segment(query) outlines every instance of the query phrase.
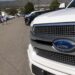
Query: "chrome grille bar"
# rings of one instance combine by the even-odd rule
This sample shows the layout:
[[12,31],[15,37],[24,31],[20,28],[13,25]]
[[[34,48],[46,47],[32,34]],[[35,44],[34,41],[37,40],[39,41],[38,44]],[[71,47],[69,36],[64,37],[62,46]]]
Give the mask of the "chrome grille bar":
[[34,33],[38,35],[38,34],[42,35],[43,34],[47,34],[61,36],[59,35],[64,36],[74,36],[75,34],[75,25],[68,25],[64,24],[66,25],[49,25],[51,26],[47,25],[40,25],[42,26],[38,25],[35,25],[34,29]]

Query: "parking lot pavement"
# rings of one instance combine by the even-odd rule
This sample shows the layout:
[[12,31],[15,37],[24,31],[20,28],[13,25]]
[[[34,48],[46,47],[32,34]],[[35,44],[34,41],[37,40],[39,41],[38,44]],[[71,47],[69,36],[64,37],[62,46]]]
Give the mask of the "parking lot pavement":
[[9,21],[9,22],[2,24],[0,24],[0,75],[31,75],[30,72],[29,66],[28,65],[27,50],[29,42],[29,30],[30,28],[26,26],[22,17],[21,18],[17,18]]

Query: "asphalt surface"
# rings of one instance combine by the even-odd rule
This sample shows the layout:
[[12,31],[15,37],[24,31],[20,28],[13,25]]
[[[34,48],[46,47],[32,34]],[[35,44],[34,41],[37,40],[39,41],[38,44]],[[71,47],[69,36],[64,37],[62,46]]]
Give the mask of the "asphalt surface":
[[30,70],[28,64],[27,50],[29,42],[29,32],[30,28],[29,27],[25,25],[23,18],[21,17],[22,18],[17,18],[9,21],[9,22],[2,24],[0,24],[0,75],[31,75]]

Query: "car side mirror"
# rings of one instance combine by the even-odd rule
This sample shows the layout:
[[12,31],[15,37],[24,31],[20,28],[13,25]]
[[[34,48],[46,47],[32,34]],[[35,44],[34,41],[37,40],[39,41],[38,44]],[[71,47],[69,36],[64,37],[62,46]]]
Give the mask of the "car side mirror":
[[65,3],[61,3],[59,6],[59,9],[62,9],[66,7]]

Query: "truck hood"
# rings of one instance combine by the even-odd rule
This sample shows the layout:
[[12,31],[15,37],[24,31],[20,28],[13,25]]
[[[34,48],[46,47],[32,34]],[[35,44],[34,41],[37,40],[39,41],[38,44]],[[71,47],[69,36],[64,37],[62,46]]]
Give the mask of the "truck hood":
[[75,22],[75,8],[67,8],[65,9],[64,9],[52,12],[47,13],[39,16],[34,19],[31,25],[32,26],[34,24],[39,24],[48,23],[52,23],[65,22]]

